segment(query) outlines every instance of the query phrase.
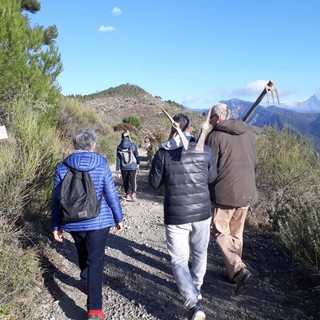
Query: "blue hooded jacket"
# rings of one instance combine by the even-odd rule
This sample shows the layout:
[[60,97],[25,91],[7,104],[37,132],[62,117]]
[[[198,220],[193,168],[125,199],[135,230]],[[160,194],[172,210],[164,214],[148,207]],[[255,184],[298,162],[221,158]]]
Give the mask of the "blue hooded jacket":
[[[139,155],[138,153],[137,146],[133,143],[131,142],[129,138],[123,138],[117,148],[116,167],[116,171],[121,170],[137,170],[137,167],[140,163]],[[119,152],[119,150],[126,149],[128,148],[132,148],[133,149],[133,153],[137,161],[136,163],[129,165],[125,167],[122,167],[121,160],[121,156]]]
[[60,218],[60,208],[59,195],[63,178],[67,174],[68,170],[67,166],[61,163],[57,166],[55,172],[52,202],[52,220],[51,224],[52,230],[63,230],[69,232],[97,230],[115,226],[115,224],[122,222],[123,218],[123,214],[111,171],[105,157],[97,153],[83,150],[78,150],[67,156],[64,161],[70,166],[78,170],[85,171],[89,171],[97,193],[98,199],[102,198],[99,215],[95,218],[90,219],[77,222],[67,223],[61,223]]

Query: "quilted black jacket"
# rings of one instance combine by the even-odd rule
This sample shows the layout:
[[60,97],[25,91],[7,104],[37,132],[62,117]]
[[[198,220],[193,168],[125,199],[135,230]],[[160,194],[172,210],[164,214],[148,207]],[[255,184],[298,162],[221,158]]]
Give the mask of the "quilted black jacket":
[[182,224],[206,220],[211,216],[211,205],[208,184],[213,182],[217,175],[215,159],[213,152],[209,147],[205,146],[203,152],[195,150],[196,142],[191,142],[187,151],[181,147],[173,148],[169,150],[160,147],[154,157],[149,175],[149,185],[156,189],[160,189],[163,185],[164,189],[164,224]]

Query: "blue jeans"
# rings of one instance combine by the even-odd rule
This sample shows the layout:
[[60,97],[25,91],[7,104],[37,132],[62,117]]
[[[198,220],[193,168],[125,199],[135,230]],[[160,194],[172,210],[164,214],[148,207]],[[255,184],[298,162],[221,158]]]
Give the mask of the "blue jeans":
[[[189,309],[195,306],[198,301],[198,293],[200,292],[207,266],[207,252],[210,236],[211,217],[208,219],[203,221],[177,225],[165,225],[168,251],[171,257],[171,262],[173,275],[181,295],[185,301],[185,306]],[[188,264],[189,258],[191,259],[191,269]]]
[[77,249],[79,266],[81,271],[80,277],[88,286],[87,309],[90,310],[102,310],[102,291],[105,249],[106,241],[110,228],[96,230],[79,232],[70,232],[73,238]]

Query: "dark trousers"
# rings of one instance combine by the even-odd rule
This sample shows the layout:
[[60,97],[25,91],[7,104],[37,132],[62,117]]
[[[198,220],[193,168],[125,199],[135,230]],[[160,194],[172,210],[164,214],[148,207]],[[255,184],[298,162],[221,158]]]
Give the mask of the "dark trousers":
[[110,228],[105,228],[103,229],[90,231],[76,232],[70,232],[74,240],[78,255],[78,261],[81,272],[80,277],[88,286],[87,309],[90,310],[102,310],[102,293],[103,275],[106,241]]
[[136,176],[137,170],[123,170],[121,171],[122,177],[124,190],[126,194],[131,194],[136,192],[137,185],[136,184]]

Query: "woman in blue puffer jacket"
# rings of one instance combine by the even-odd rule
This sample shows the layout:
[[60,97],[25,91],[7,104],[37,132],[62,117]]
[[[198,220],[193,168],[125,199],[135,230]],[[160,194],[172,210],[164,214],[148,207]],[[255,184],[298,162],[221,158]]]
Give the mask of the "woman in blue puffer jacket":
[[115,227],[118,234],[122,229],[122,225],[123,215],[118,195],[115,186],[111,171],[105,157],[95,152],[96,142],[96,133],[91,129],[81,129],[73,138],[73,143],[75,151],[64,159],[64,162],[71,167],[81,171],[88,171],[94,184],[98,199],[102,198],[99,215],[95,218],[75,222],[61,223],[61,216],[59,197],[62,182],[68,171],[68,167],[63,163],[58,164],[55,171],[52,205],[52,227],[54,238],[57,242],[62,242],[62,236],[64,231],[69,232],[73,238],[77,249],[79,266],[81,271],[80,276],[83,285],[83,289],[87,291],[88,295],[87,301],[88,319],[92,320],[106,319],[102,309],[102,291],[104,260],[104,252],[107,236],[111,227]]

